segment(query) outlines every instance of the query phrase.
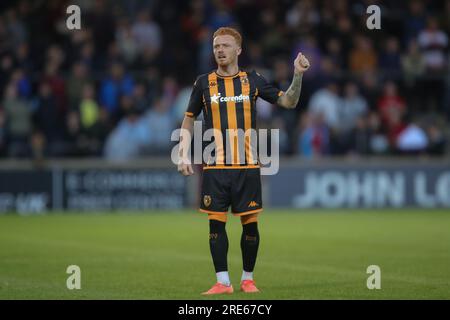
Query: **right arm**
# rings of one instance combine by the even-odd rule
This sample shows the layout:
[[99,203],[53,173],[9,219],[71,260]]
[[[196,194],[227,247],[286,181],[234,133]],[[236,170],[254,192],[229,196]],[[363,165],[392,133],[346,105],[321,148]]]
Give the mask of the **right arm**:
[[189,151],[191,143],[191,139],[194,125],[194,117],[185,116],[181,126],[180,141],[178,171],[185,176],[189,176],[194,174],[193,168],[190,162]]
[[185,176],[189,176],[194,174],[193,168],[190,159],[191,158],[189,153],[192,137],[194,122],[197,116],[201,113],[202,107],[202,92],[198,77],[193,86],[193,88],[185,116],[181,127],[179,149],[179,153],[178,172]]

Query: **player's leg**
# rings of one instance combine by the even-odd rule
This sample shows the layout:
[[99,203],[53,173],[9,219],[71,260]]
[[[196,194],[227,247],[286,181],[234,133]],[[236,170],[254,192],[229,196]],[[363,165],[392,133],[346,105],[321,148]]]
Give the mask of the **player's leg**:
[[200,211],[208,214],[209,222],[209,241],[210,251],[212,258],[217,279],[217,283],[209,290],[202,294],[209,294],[232,293],[233,289],[231,285],[228,273],[227,257],[228,249],[228,239],[226,231],[227,212],[230,202],[229,188],[227,179],[223,172],[216,170],[208,170],[203,172],[202,183],[202,202],[200,207]]
[[258,213],[253,214],[241,216],[242,229],[241,242],[241,246],[243,266],[243,271],[241,279],[241,289],[246,292],[256,292],[260,291],[255,287],[253,276],[253,271],[255,267],[259,245],[259,235],[257,217],[258,219]]
[[233,182],[232,193],[232,206],[233,214],[241,217],[242,226],[241,247],[243,263],[243,272],[241,284],[241,290],[245,292],[258,292],[253,279],[253,273],[256,262],[260,239],[257,219],[259,214],[262,210],[262,195],[260,175],[259,169],[249,169],[247,170],[241,170],[235,174],[235,178]]
[[217,280],[216,284],[212,288],[202,294],[208,295],[213,294],[233,293],[233,290],[228,273],[227,256],[229,244],[225,226],[226,226],[227,217],[226,214],[208,214],[210,231],[209,236],[209,240],[210,250],[216,274]]
[[216,214],[218,215],[208,214],[209,222],[209,226],[210,230],[209,239],[210,250],[217,278],[217,282],[221,283],[228,286],[230,285],[230,281],[228,271],[227,256],[229,244],[225,226],[226,226],[227,215],[223,214],[222,215]]

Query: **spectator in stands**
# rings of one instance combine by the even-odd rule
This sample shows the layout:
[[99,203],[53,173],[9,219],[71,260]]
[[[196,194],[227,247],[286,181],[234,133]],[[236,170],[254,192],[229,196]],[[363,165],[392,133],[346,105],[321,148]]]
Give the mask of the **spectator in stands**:
[[421,31],[418,36],[418,44],[422,51],[425,62],[426,76],[424,83],[425,97],[424,103],[434,109],[441,111],[446,111],[446,106],[443,105],[444,99],[445,81],[442,76],[448,72],[447,69],[448,63],[447,59],[448,37],[439,27],[437,19],[433,17],[430,17],[427,22],[427,28]]
[[318,25],[320,21],[320,17],[317,6],[314,5],[313,1],[308,0],[304,1],[295,2],[291,9],[287,10],[286,15],[286,23],[287,27],[291,29],[291,31],[298,34],[302,34],[310,32],[312,28]]
[[309,158],[313,158],[320,157],[327,154],[329,151],[330,133],[325,121],[324,115],[320,113],[305,113],[300,120],[300,133],[298,147],[298,152],[303,156]]
[[371,145],[373,137],[373,133],[368,124],[368,119],[367,115],[361,115],[356,120],[355,126],[352,130],[349,136],[349,152],[353,155],[357,154],[362,155],[368,155],[372,153],[372,147]]
[[45,68],[45,73],[41,81],[47,83],[50,87],[51,92],[54,97],[57,111],[60,117],[64,119],[68,108],[67,109],[66,87],[65,80],[62,76],[59,69],[62,62],[52,58],[47,64]]
[[425,152],[428,147],[428,139],[426,134],[424,130],[419,126],[415,123],[410,121],[398,135],[396,139],[396,147],[398,151],[402,154],[417,154]]
[[178,85],[178,84],[175,78],[171,76],[166,76],[162,81],[162,87],[161,98],[162,102],[168,109],[172,113],[174,103],[177,96],[179,90]]
[[367,101],[359,93],[357,85],[354,82],[350,81],[345,84],[343,97],[339,109],[338,107],[339,117],[338,126],[336,127],[335,136],[336,143],[338,143],[340,153],[346,153],[349,149],[352,143],[352,138],[353,130],[357,124],[358,119],[365,115],[368,111]]
[[92,156],[103,156],[104,145],[107,138],[112,129],[111,121],[109,121],[108,114],[106,110],[100,107],[99,111],[99,115],[97,120],[92,126],[87,128],[83,128],[83,133],[87,144],[89,148],[87,152]]
[[380,99],[378,105],[378,110],[381,116],[382,123],[386,129],[390,145],[393,151],[395,148],[398,135],[403,131],[406,125],[403,120],[406,113],[406,104],[404,98],[399,95],[398,92],[397,85],[392,81],[387,81],[384,86],[383,95]]
[[228,3],[223,1],[217,0],[213,0],[211,4],[211,10],[209,13],[207,23],[207,27],[212,30],[216,30],[221,27],[234,26],[236,22],[235,18],[232,12],[228,6]]
[[357,123],[357,119],[359,119],[363,116],[368,112],[368,106],[367,102],[363,96],[359,92],[358,86],[354,82],[350,81],[345,84],[344,91],[344,95],[341,102],[341,105],[338,110],[339,112],[339,128],[342,133],[347,133],[353,129]]
[[400,135],[405,129],[407,127],[408,123],[403,120],[407,117],[400,114],[400,113],[398,109],[392,109],[390,115],[390,121],[387,127],[387,134],[389,143],[391,150],[391,151],[395,152],[398,148],[398,139]]
[[260,44],[252,41],[248,43],[248,48],[246,52],[245,53],[248,57],[248,63],[250,64],[249,68],[252,69],[258,69],[259,71],[264,73],[268,71],[265,67],[264,56],[262,48]]
[[[328,27],[329,34],[334,34],[337,39],[342,46],[342,50],[345,56],[348,57],[350,51],[352,46],[353,38],[352,40],[353,31],[353,27],[352,22],[348,14],[341,14],[336,18],[335,14],[331,11],[331,17],[328,17],[329,21],[333,21]],[[337,19],[337,23],[334,23],[335,19]]]
[[[309,100],[311,94],[324,87],[329,83],[335,81],[337,73],[339,75],[339,71],[331,58],[325,55],[320,62],[320,67],[317,76],[309,80],[304,83],[304,89],[302,89],[302,95],[305,99]],[[309,91],[312,90],[312,92]]]
[[283,32],[283,28],[277,24],[277,17],[275,12],[270,9],[266,9],[261,12],[261,23],[262,21],[261,29],[261,39],[260,43],[265,57],[274,56],[284,51],[284,42],[283,40],[284,36]]
[[401,62],[399,42],[396,37],[390,36],[385,42],[385,47],[380,56],[379,61],[379,66],[389,79],[399,80],[400,76],[401,68]]
[[6,133],[6,121],[4,112],[0,107],[0,157],[2,157],[6,155],[7,148]]
[[139,117],[139,114],[135,108],[129,109],[125,118],[121,120],[117,126],[108,137],[105,146],[104,155],[111,160],[127,160],[139,157],[143,148],[148,144],[151,138],[151,133],[148,124]]
[[341,105],[341,99],[338,94],[338,87],[336,81],[331,81],[323,88],[314,93],[309,102],[308,110],[313,118],[318,115],[322,115],[326,125],[333,129],[337,129],[339,126],[339,109]]
[[95,89],[94,85],[89,83],[84,83],[82,90],[82,96],[81,94],[82,99],[79,105],[78,112],[80,117],[79,122],[82,129],[88,130],[94,126],[97,122],[99,118],[99,107],[95,98]]
[[421,31],[418,36],[418,43],[423,53],[425,64],[427,71],[432,72],[440,72],[444,71],[447,65],[446,50],[448,46],[448,37],[445,32],[440,29],[436,18],[430,17],[427,22],[427,28]]
[[117,63],[117,64],[121,64],[124,66],[125,71],[126,67],[124,59],[119,48],[119,44],[116,42],[111,42],[108,47],[107,53],[105,57],[101,57],[104,59],[104,63],[106,66],[110,66]]
[[[10,83],[11,75],[14,69],[14,64],[13,57],[9,54],[2,54],[4,55],[0,55],[0,85],[1,93],[2,93],[5,87]],[[0,36],[0,40],[1,42],[1,38]],[[1,19],[0,22],[1,24]]]
[[14,71],[11,76],[11,80],[12,84],[16,86],[17,92],[19,96],[25,99],[31,98],[30,97],[32,93],[32,85],[31,80],[28,76],[24,71],[24,70],[19,68]]
[[6,127],[5,134],[8,138],[9,143],[8,152],[9,156],[16,157],[24,157],[29,156],[29,136],[31,132],[31,120],[32,112],[29,103],[19,96],[15,85],[12,82],[6,89],[2,103],[1,103],[4,109],[4,113],[6,120]]
[[384,125],[388,128],[392,127],[394,122],[398,123],[399,118],[402,118],[406,111],[406,104],[404,98],[399,95],[396,83],[392,81],[387,81],[384,86],[383,90],[383,94],[379,99],[377,107]]
[[157,54],[161,48],[162,42],[161,32],[160,28],[153,20],[151,15],[149,11],[145,10],[139,13],[135,23],[131,26],[131,33],[137,46],[138,46],[138,50],[142,51],[145,49],[150,50],[152,53]]
[[436,156],[440,156],[444,155],[445,152],[447,139],[446,139],[444,134],[440,128],[435,124],[432,124],[427,127],[428,145],[428,154]]
[[410,0],[407,5],[407,13],[403,22],[404,26],[403,28],[404,38],[403,40],[405,44],[410,42],[411,40],[416,38],[420,31],[424,29],[426,24],[426,12],[423,1],[419,0]]
[[143,80],[142,80],[145,85],[149,102],[149,106],[153,104],[154,101],[158,96],[162,89],[161,88],[160,74],[157,68],[153,66],[152,67],[148,67],[145,72]]
[[386,154],[389,150],[389,142],[385,132],[381,124],[381,120],[377,112],[373,111],[368,114],[368,125],[371,135],[370,148],[372,154]]
[[331,60],[338,71],[341,71],[345,69],[347,65],[347,61],[345,61],[345,56],[342,49],[342,45],[337,38],[333,37],[327,41],[326,45],[327,55]]
[[115,39],[121,54],[124,58],[126,63],[129,65],[133,64],[139,52],[139,49],[137,39],[133,34],[132,26],[127,18],[122,18],[119,23],[116,33]]
[[112,115],[117,114],[120,98],[122,95],[128,96],[132,94],[134,87],[134,82],[131,76],[125,73],[124,66],[119,63],[113,63],[110,68],[110,73],[109,77],[103,80],[101,84],[100,93],[100,101],[101,105],[105,107],[108,112]]
[[320,62],[323,55],[321,50],[317,43],[317,39],[311,35],[306,36],[301,38],[301,39],[294,48],[294,50],[291,55],[292,61],[294,60],[298,53],[298,52],[302,52],[307,57],[311,64],[311,66],[307,73],[304,74],[305,81],[313,78],[319,73],[320,67]]
[[60,142],[63,137],[65,119],[61,117],[61,115],[58,111],[55,97],[52,92],[51,86],[46,82],[41,82],[39,89],[39,94],[37,98],[34,102],[33,111],[34,109],[33,118],[35,127],[43,136],[46,153],[51,156],[61,156]]
[[364,72],[372,72],[376,70],[378,63],[378,57],[376,52],[373,47],[372,41],[368,38],[362,35],[356,35],[353,40],[353,49],[350,51],[348,64],[351,71],[356,74],[360,74]]
[[86,65],[91,70],[98,70],[99,68],[95,55],[96,52],[94,43],[89,41],[83,44],[80,50],[79,58],[79,61]]
[[91,80],[89,76],[88,70],[85,64],[81,62],[77,62],[73,64],[71,72],[69,77],[67,81],[67,96],[70,109],[76,109],[80,103],[82,97],[85,84]]
[[171,146],[170,143],[172,131],[173,131],[176,125],[176,121],[171,111],[171,106],[168,101],[163,99],[158,99],[150,110],[145,114],[144,119],[145,124],[147,125],[151,133],[151,139],[149,140],[150,144],[147,153],[158,154],[166,154],[169,150]]
[[84,155],[83,149],[84,139],[81,128],[80,123],[79,114],[75,111],[69,111],[66,122],[66,127],[64,140],[65,144],[65,151],[63,155],[73,157]]
[[150,105],[150,103],[147,92],[147,88],[143,82],[140,82],[136,84],[136,85],[133,92],[133,98],[134,104],[139,113],[141,113],[141,114],[145,112],[149,109]]
[[109,44],[113,41],[115,33],[115,28],[116,26],[114,18],[111,12],[111,8],[110,4],[105,1],[95,1],[93,4],[93,8],[89,11],[85,20],[92,28],[93,35],[93,39],[95,39],[96,46],[99,52],[106,52]]
[[116,124],[121,120],[128,114],[131,109],[135,110],[137,114],[141,114],[139,110],[136,107],[134,101],[133,96],[124,95],[120,97],[120,102],[119,107],[115,114],[111,117],[114,124]]
[[15,9],[11,9],[6,12],[7,27],[7,31],[12,41],[11,47],[16,48],[23,42],[27,41],[28,35],[28,31],[23,21],[20,20]]
[[16,65],[17,67],[21,69],[26,73],[28,74],[35,71],[35,66],[33,61],[30,55],[30,50],[28,42],[23,42],[18,45],[18,46],[15,53]]
[[376,110],[378,105],[378,101],[380,94],[380,90],[378,78],[376,74],[372,72],[366,72],[362,74],[361,83],[361,91],[363,96],[364,96],[368,103],[370,110]]
[[447,35],[449,35],[450,33],[450,19],[447,18],[450,16],[450,0],[446,0],[445,2],[444,9],[440,12],[438,12],[439,18],[440,18],[439,22],[440,24],[443,28]]
[[404,84],[405,84],[408,103],[411,107],[411,110],[425,110],[426,106],[419,103],[421,102],[417,99],[418,93],[423,95],[423,88],[421,84],[421,80],[424,74],[425,70],[425,62],[423,57],[419,50],[419,48],[416,40],[412,39],[409,44],[406,54],[403,55],[401,59]]

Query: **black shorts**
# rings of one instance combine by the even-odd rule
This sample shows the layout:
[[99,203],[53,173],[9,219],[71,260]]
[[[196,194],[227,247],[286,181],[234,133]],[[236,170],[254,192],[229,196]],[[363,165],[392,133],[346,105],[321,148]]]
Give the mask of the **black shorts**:
[[260,170],[259,168],[253,168],[249,169],[203,169],[200,211],[209,214],[226,214],[230,206],[233,214],[239,216],[261,212],[262,210],[262,196]]

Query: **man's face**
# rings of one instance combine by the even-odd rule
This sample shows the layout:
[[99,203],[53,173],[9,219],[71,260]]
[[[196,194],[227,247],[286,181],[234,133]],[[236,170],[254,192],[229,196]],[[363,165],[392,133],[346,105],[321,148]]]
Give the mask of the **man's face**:
[[213,45],[213,49],[216,62],[219,66],[224,67],[235,62],[237,60],[237,56],[241,54],[241,49],[234,38],[230,35],[222,35],[214,38]]

